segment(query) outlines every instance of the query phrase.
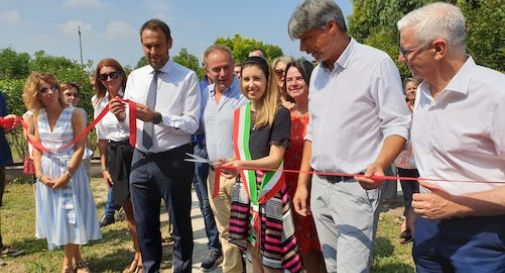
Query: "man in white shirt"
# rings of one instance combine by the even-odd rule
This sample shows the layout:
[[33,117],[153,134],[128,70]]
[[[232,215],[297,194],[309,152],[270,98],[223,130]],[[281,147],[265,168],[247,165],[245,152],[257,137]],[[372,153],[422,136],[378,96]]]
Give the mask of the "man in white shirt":
[[[169,27],[163,22],[157,19],[151,19],[142,26],[140,33],[142,46],[149,65],[132,71],[128,78],[124,98],[134,101],[137,105],[137,142],[133,157],[130,178],[130,188],[140,247],[142,254],[144,272],[159,272],[162,253],[159,212],[161,198],[163,198],[169,211],[174,235],[173,272],[191,272],[192,262],[193,238],[190,214],[191,204],[191,185],[194,172],[194,164],[184,161],[187,153],[192,153],[191,136],[198,128],[200,112],[200,93],[198,79],[194,72],[169,60],[169,51],[172,45],[172,40]],[[128,120],[124,106],[117,98],[110,101],[111,110],[121,121]]]
[[359,43],[347,35],[345,20],[339,7],[332,0],[307,0],[301,3],[290,19],[288,29],[291,38],[300,39],[300,49],[310,54],[320,63],[312,73],[309,90],[309,106],[310,120],[304,146],[301,171],[316,171],[353,174],[364,174],[356,177],[314,175],[311,182],[309,175],[300,173],[297,190],[293,199],[295,210],[302,215],[313,213],[328,272],[370,272],[372,247],[377,224],[382,181],[375,181],[371,176],[383,176],[386,169],[401,150],[408,136],[409,122],[409,112],[403,100],[402,89],[399,73],[394,63],[386,53]]
[[422,193],[414,194],[412,206],[417,215],[415,226],[413,255],[417,272],[503,272],[505,267],[505,189],[502,184],[491,183],[505,180],[505,76],[501,73],[475,64],[471,56],[467,55],[465,45],[465,19],[460,9],[453,5],[441,2],[425,6],[409,13],[397,23],[400,34],[400,58],[409,68],[414,76],[425,80],[418,88],[413,116],[412,141],[416,163],[421,177],[435,179],[436,181],[420,181]]

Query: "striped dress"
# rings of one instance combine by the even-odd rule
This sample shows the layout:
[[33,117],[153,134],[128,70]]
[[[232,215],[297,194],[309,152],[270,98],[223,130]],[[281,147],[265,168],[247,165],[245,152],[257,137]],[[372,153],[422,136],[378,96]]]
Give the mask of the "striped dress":
[[[37,180],[35,193],[36,205],[36,237],[40,239],[47,238],[48,247],[51,251],[56,246],[71,244],[83,245],[92,240],[96,240],[101,238],[96,212],[96,208],[89,184],[89,179],[82,163],[75,171],[66,187],[57,189],[50,188]],[[45,109],[40,110],[37,124],[41,142],[45,147],[55,149],[72,140],[74,136],[71,121],[72,114],[75,108],[67,107],[61,113],[52,131],[50,129]],[[67,168],[69,161],[75,149],[71,145],[69,148],[53,153],[43,153],[41,161],[42,174],[55,179],[61,176]]]

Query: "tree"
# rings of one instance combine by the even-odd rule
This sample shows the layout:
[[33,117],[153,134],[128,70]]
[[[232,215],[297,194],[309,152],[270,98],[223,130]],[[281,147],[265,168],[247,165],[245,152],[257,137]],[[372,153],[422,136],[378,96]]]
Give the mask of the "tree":
[[228,46],[231,49],[234,61],[239,62],[245,60],[248,56],[248,54],[251,50],[259,48],[263,49],[266,52],[267,58],[270,61],[274,59],[283,55],[282,49],[278,46],[264,43],[264,42],[248,38],[243,37],[238,34],[234,34],[233,38],[229,38],[219,37],[215,40],[214,44],[219,44]]
[[204,72],[200,67],[198,58],[194,55],[188,52],[187,48],[182,48],[178,54],[179,55],[177,55],[173,57],[173,61],[194,71],[198,74],[199,78],[203,78]]
[[30,55],[26,53],[21,53],[19,54],[10,48],[7,48],[0,50],[0,79],[19,79],[27,77],[29,73],[29,67]]
[[[431,0],[354,0],[353,5],[353,13],[349,18],[349,33],[358,41],[380,49],[388,53],[397,64],[403,77],[408,77],[410,73],[404,64],[398,63],[399,41],[399,34],[397,30],[396,23],[399,19],[412,10],[435,1]],[[503,0],[486,0],[482,1],[472,0],[452,0],[447,2],[458,5],[462,10],[466,18],[467,26],[467,36],[466,40],[468,51],[478,63],[497,70],[505,71],[505,27],[505,11],[503,7]]]
[[146,56],[142,56],[138,61],[135,67],[135,69],[141,68],[142,67],[148,65],[148,62],[146,58],[144,57]]

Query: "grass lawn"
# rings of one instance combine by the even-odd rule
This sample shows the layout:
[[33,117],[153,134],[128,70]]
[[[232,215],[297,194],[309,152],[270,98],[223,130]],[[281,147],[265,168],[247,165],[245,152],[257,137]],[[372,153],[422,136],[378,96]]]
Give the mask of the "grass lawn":
[[[25,251],[23,255],[15,258],[7,257],[0,258],[7,264],[0,266],[0,272],[16,273],[21,272],[60,272],[63,255],[63,250],[47,251],[47,241],[35,239],[34,186],[30,184],[7,184],[4,201],[1,213],[2,236],[6,244]],[[413,262],[411,256],[411,245],[401,245],[398,238],[400,221],[402,210],[401,206],[382,213],[377,236],[373,264],[373,272],[391,273],[396,272],[414,272]],[[125,221],[119,221],[114,224],[102,229],[103,239],[84,246],[81,249],[84,259],[88,261],[93,272],[121,272],[133,257],[132,245]],[[103,214],[104,201],[106,194],[106,189],[100,179],[92,179],[92,187],[100,219]],[[161,272],[168,272],[171,265],[171,250],[169,246],[164,249],[164,255]],[[167,237],[166,221],[162,221],[162,236]],[[401,203],[395,202],[391,207],[397,207]]]

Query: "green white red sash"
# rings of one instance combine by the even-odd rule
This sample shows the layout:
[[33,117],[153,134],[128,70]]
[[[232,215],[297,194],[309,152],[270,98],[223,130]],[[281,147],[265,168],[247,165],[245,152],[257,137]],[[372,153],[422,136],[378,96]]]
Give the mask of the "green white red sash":
[[[256,170],[239,169],[242,182],[250,200],[250,206],[252,211],[251,224],[253,230],[250,234],[250,241],[253,245],[258,246],[260,231],[260,223],[259,206],[263,204],[280,191],[285,182],[283,170],[283,164],[282,161],[276,171],[266,171],[258,188]],[[249,149],[251,125],[251,117],[250,102],[244,106],[235,110],[234,117],[234,146],[235,158],[239,160],[252,160],[251,154]]]

